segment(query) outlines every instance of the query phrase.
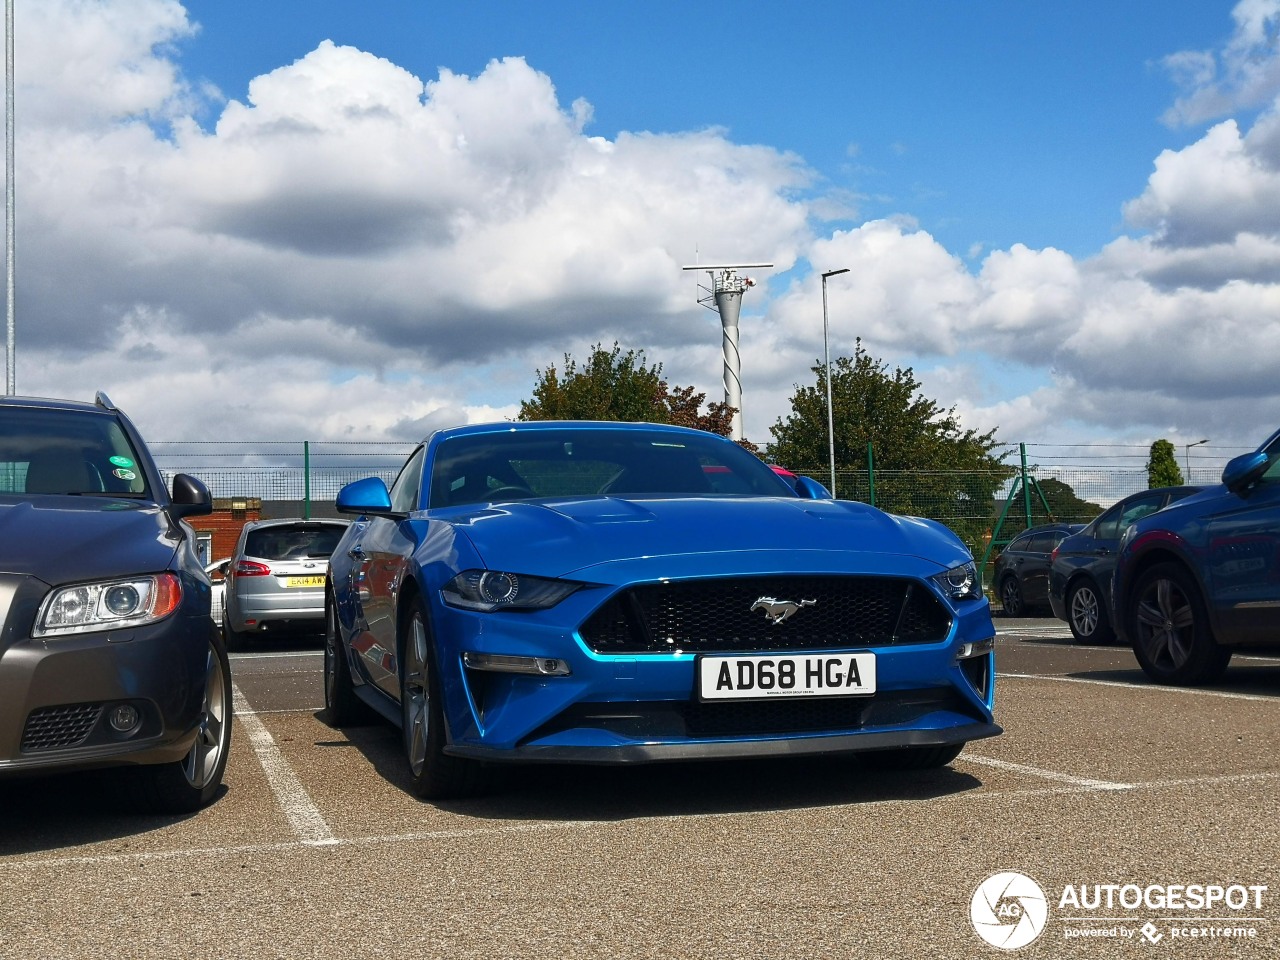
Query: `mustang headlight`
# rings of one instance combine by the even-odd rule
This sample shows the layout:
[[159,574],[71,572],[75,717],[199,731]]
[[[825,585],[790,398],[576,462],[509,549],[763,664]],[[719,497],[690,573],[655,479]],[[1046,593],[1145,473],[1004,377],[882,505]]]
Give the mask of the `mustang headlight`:
[[169,615],[179,606],[182,596],[180,581],[175,574],[165,573],[157,575],[73,585],[55,589],[46,597],[38,613],[33,633],[36,637],[74,634],[136,626],[155,622]]
[[973,561],[969,561],[932,577],[932,579],[949,599],[954,600],[979,599],[982,594],[978,587],[978,581],[976,565]]
[[580,584],[500,571],[470,570],[457,575],[442,590],[442,598],[451,606],[478,611],[546,609],[557,604],[579,588]]

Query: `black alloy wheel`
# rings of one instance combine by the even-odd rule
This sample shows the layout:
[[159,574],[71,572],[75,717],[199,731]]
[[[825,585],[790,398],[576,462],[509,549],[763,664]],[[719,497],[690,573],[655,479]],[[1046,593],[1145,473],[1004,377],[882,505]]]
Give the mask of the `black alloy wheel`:
[[1020,585],[1016,577],[1010,575],[1005,577],[1001,584],[1000,591],[1000,596],[1004,614],[1011,617],[1019,617],[1025,614],[1025,606]]

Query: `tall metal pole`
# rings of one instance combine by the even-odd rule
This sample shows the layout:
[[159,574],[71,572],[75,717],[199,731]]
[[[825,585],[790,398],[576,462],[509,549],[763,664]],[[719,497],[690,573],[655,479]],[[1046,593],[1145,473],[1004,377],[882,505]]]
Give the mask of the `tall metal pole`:
[[6,395],[14,395],[16,390],[15,287],[15,208],[14,82],[14,21],[13,0],[5,0],[5,78],[6,82],[5,105],[6,167],[6,297],[7,335]]
[[849,267],[821,273],[823,313],[824,357],[829,456],[831,491],[832,497],[836,496],[836,481],[831,368],[830,357],[826,283],[829,277],[849,272]]
[[1191,484],[1190,473],[1189,450],[1193,447],[1209,443],[1209,439],[1202,439],[1202,440],[1184,445],[1184,460],[1186,467],[1186,482]]

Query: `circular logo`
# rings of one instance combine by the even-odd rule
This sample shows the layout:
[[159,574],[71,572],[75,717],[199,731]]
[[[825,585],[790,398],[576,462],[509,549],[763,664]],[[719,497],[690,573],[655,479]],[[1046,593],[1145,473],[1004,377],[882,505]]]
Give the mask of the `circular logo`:
[[970,906],[971,921],[977,933],[990,945],[1004,950],[1015,950],[1030,944],[1042,933],[1048,914],[1048,902],[1042,888],[1032,879],[1020,873],[1010,871],[994,874],[983,881],[973,893]]

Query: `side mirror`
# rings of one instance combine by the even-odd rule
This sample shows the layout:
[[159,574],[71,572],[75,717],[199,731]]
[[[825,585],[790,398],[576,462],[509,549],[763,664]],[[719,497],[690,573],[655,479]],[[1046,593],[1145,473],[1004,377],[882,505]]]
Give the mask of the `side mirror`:
[[206,515],[212,513],[213,508],[211,495],[206,485],[195,477],[181,473],[174,476],[172,483],[170,512],[176,519],[191,516]]
[[347,484],[339,492],[335,502],[336,510],[341,513],[361,515],[390,516],[396,515],[392,509],[389,492],[385,484],[380,478],[370,477]]
[[815,500],[828,499],[834,499],[832,494],[820,483],[807,476],[798,476],[794,484],[799,495],[803,498]]
[[1262,477],[1271,463],[1271,458],[1266,452],[1258,451],[1233,458],[1227,463],[1222,475],[1222,483],[1233,493],[1241,493]]

